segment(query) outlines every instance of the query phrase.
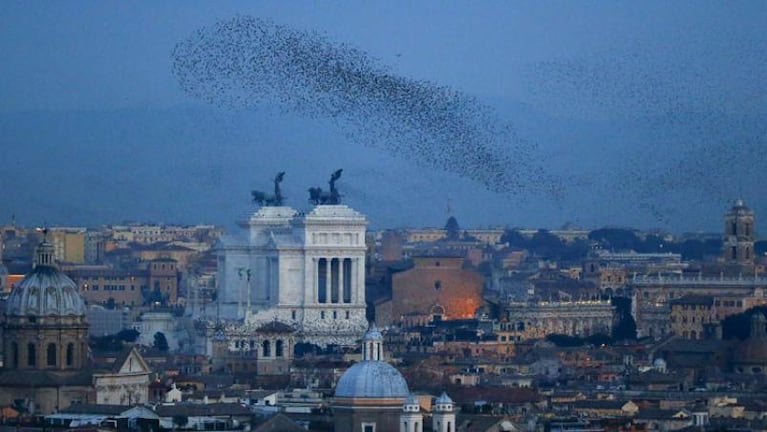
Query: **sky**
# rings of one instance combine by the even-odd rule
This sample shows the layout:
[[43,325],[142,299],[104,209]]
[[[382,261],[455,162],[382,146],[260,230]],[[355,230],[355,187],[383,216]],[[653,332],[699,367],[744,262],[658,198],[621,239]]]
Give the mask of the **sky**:
[[[570,222],[584,227],[623,226],[674,231],[721,231],[723,214],[740,195],[756,212],[758,231],[767,232],[766,174],[767,54],[767,2],[754,2],[426,1],[225,2],[165,1],[96,1],[42,2],[0,1],[0,183],[3,193],[0,224],[14,218],[23,225],[97,225],[131,220],[172,223],[213,223],[228,226],[254,210],[250,190],[270,190],[275,173],[285,171],[286,204],[307,211],[308,186],[325,186],[332,171],[345,169],[338,184],[345,203],[369,216],[371,227],[442,226],[451,214],[465,227],[512,226],[556,228]],[[429,145],[406,153],[397,141],[410,139],[395,123],[404,118],[390,115],[381,127],[380,110],[355,119],[356,111],[343,120],[289,105],[273,97],[240,106],[226,106],[219,97],[206,100],[184,88],[173,68],[175,48],[200,32],[210,34],[217,24],[248,16],[357,52],[398,81],[433,89],[448,89],[507,132],[491,135],[500,155],[515,161],[508,169],[526,184],[507,191],[487,190],[483,168],[457,169],[455,158],[465,158],[475,150],[430,132]],[[556,185],[556,193],[534,185],[541,179]],[[458,149],[450,164],[438,163]]]

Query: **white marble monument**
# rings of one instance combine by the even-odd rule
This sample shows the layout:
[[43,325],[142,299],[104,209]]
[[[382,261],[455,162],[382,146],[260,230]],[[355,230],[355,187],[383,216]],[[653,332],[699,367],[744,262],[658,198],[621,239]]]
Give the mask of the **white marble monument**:
[[218,303],[215,308],[217,319],[224,322],[230,331],[241,334],[272,321],[279,321],[294,327],[299,342],[308,342],[323,346],[330,344],[352,345],[367,325],[365,314],[365,237],[367,221],[364,215],[345,205],[316,205],[307,215],[285,206],[265,206],[260,208],[243,224],[247,231],[245,236],[223,238],[218,248]]

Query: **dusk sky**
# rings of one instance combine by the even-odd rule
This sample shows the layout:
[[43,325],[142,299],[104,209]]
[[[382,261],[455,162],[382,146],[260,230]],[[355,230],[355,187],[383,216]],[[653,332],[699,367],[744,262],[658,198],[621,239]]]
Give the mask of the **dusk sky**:
[[[767,2],[589,2],[583,1],[381,2],[188,2],[28,2],[2,1],[0,5],[0,180],[3,192],[0,224],[15,219],[24,225],[97,225],[131,220],[173,223],[213,223],[227,226],[256,208],[249,198],[251,189],[270,190],[273,175],[284,170],[287,205],[306,211],[309,186],[325,186],[332,171],[345,169],[338,186],[347,204],[367,215],[373,228],[444,225],[449,209],[463,227],[512,226],[557,228],[570,221],[583,227],[626,226],[684,231],[721,231],[723,213],[739,195],[756,211],[758,234],[767,233],[767,31]],[[511,174],[530,181],[505,191],[487,190],[481,168],[457,169],[455,161],[474,149],[439,140],[448,135],[430,131],[428,147],[384,141],[409,139],[395,123],[399,114],[380,119],[373,113],[357,119],[348,111],[344,122],[279,100],[281,93],[244,105],[225,106],[221,98],[204,99],[184,89],[173,69],[175,47],[238,16],[260,19],[345,49],[357,49],[389,77],[422,87],[448,89],[483,115],[483,121],[502,126],[507,133],[494,135],[500,154],[512,157]],[[557,185],[555,194],[538,184],[540,178]]]

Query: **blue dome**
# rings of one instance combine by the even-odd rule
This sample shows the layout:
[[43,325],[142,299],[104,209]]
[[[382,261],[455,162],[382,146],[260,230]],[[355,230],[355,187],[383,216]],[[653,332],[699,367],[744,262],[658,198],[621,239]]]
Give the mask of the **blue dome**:
[[71,315],[80,316],[85,315],[86,309],[82,298],[79,293],[76,285],[71,279],[54,267],[50,266],[37,266],[20,282],[13,289],[7,301],[6,316],[48,316],[52,315],[63,316]]
[[364,398],[407,398],[410,393],[404,377],[390,364],[380,361],[363,361],[355,364],[344,373],[339,380],[335,392],[335,397]]

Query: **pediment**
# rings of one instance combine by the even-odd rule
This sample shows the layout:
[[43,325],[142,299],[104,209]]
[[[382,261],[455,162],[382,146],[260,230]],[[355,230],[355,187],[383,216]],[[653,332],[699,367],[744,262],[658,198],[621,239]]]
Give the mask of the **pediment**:
[[117,374],[126,374],[147,373],[151,372],[146,362],[139,352],[133,347],[126,356],[116,360],[122,362],[122,364],[116,364],[114,370],[118,370]]

